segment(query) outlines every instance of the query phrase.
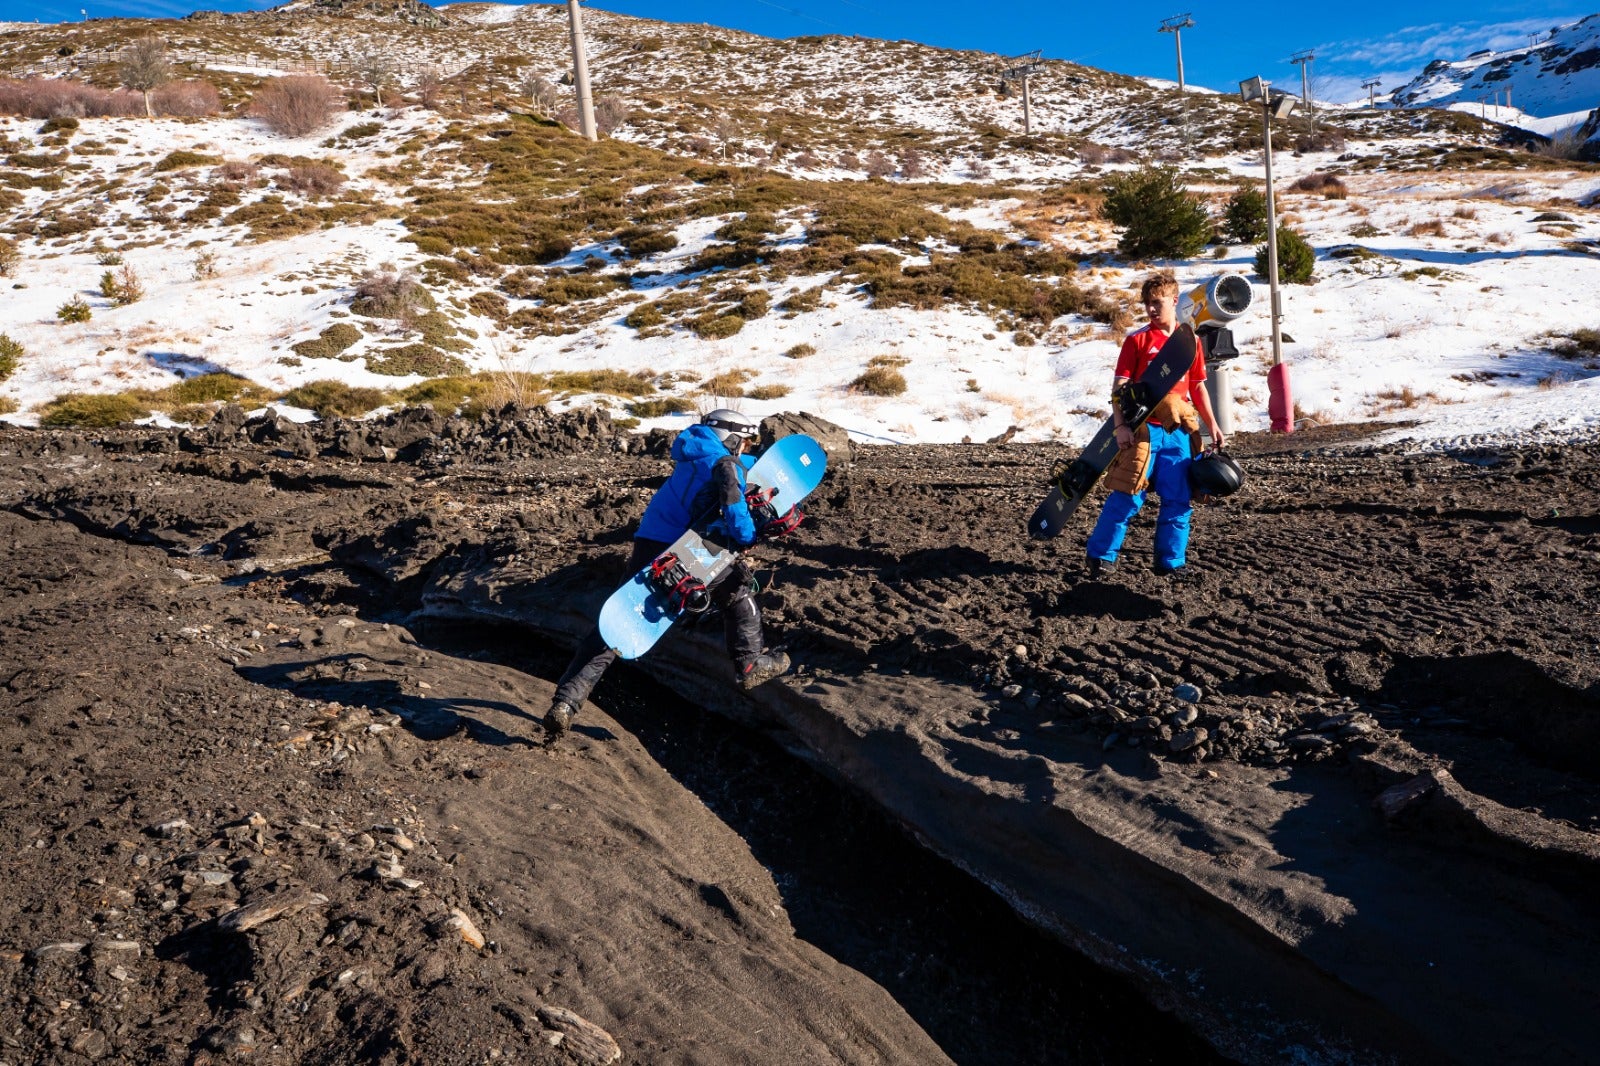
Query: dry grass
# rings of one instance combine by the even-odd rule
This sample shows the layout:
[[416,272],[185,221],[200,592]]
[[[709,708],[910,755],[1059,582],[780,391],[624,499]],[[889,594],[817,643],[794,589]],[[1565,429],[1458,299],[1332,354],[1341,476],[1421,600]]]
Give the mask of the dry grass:
[[850,382],[848,388],[852,392],[882,397],[890,397],[903,394],[908,387],[905,377],[898,371],[888,366],[878,365],[872,366]]
[[745,395],[743,386],[755,376],[751,371],[744,369],[736,369],[712,376],[701,383],[699,391],[705,394],[737,398]]
[[1406,232],[1413,237],[1424,237],[1428,236],[1439,237],[1446,237],[1446,228],[1442,219],[1433,219],[1414,223]]

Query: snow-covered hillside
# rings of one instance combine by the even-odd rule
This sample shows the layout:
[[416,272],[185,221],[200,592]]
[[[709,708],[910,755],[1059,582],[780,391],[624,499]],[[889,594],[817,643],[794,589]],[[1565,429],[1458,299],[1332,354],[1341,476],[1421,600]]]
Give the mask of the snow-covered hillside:
[[[1103,414],[1112,361],[1141,277],[1161,265],[1193,284],[1225,269],[1253,276],[1255,247],[1219,245],[1191,261],[1138,263],[1116,254],[1117,231],[1097,214],[1098,183],[1162,156],[1145,149],[1183,137],[1176,94],[1093,69],[1054,64],[1033,89],[1035,136],[1021,136],[1018,100],[996,95],[992,56],[836,38],[772,41],[730,31],[591,13],[596,93],[619,98],[626,116],[612,138],[592,146],[532,112],[521,86],[564,69],[565,17],[556,7],[453,4],[440,27],[309,9],[149,23],[103,21],[0,33],[0,54],[17,66],[102,79],[118,41],[150,31],[212,59],[203,67],[235,109],[294,57],[383,52],[397,63],[384,108],[345,113],[327,130],[290,140],[239,114],[192,119],[82,118],[71,128],[0,116],[0,229],[16,246],[0,328],[24,353],[0,386],[0,410],[27,424],[61,394],[160,390],[209,371],[247,377],[263,399],[327,381],[369,390],[383,404],[462,395],[423,384],[454,369],[535,381],[558,404],[602,403],[647,425],[681,425],[696,409],[730,400],[755,413],[808,409],[875,440],[1085,439]],[[1580,431],[1600,421],[1600,342],[1592,297],[1600,278],[1600,179],[1593,170],[1495,147],[1499,131],[1468,116],[1408,110],[1332,116],[1333,140],[1295,153],[1301,127],[1285,126],[1276,171],[1284,218],[1318,249],[1315,285],[1286,287],[1285,325],[1300,417],[1320,422],[1383,418],[1425,423],[1411,435]],[[1193,95],[1189,187],[1219,216],[1228,195],[1263,178],[1253,115],[1232,97]],[[1231,366],[1238,429],[1265,428],[1269,351],[1264,284],[1256,277],[1257,310],[1236,324],[1241,355]],[[357,288],[384,273],[416,279],[432,308],[385,318],[357,307]],[[460,71],[430,108],[418,103],[411,74],[429,68]],[[144,295],[130,302],[95,284],[130,267]],[[1341,176],[1343,196],[1290,188],[1310,174]],[[731,75],[713,95],[697,75],[712,58]],[[62,322],[57,312],[77,298],[92,318]],[[902,381],[901,390],[868,388],[863,379]]]
[[1600,13],[1573,23],[1552,28],[1543,38],[1525,47],[1500,52],[1482,51],[1456,61],[1440,59],[1429,64],[1415,79],[1393,92],[1392,101],[1398,107],[1445,107],[1456,104],[1502,103],[1535,118],[1588,112],[1600,104]]

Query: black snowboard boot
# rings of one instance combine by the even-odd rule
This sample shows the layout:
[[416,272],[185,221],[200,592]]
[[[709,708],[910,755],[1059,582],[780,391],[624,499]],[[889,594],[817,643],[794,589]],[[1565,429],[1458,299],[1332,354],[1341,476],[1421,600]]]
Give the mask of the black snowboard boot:
[[549,745],[557,742],[569,732],[574,709],[570,704],[562,700],[556,700],[550,707],[543,719],[543,725],[546,735],[545,743]]
[[742,667],[740,685],[743,690],[749,691],[764,683],[785,673],[790,668],[790,660],[786,653],[762,653]]
[[1116,564],[1096,557],[1087,557],[1087,577],[1091,580],[1097,580],[1101,578],[1103,573],[1114,569]]

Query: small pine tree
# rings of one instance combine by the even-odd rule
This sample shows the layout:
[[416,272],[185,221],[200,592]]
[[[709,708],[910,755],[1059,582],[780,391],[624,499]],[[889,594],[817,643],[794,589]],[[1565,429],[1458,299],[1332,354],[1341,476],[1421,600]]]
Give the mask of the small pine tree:
[[1134,258],[1189,258],[1197,254],[1211,239],[1212,223],[1203,205],[1186,192],[1174,168],[1151,168],[1115,176],[1105,186],[1105,215],[1112,223],[1125,228],[1118,247],[1124,254]]
[[92,310],[89,304],[79,296],[74,296],[55,311],[57,316],[63,323],[75,323],[91,321],[92,316]]
[[22,357],[25,353],[22,345],[7,335],[0,333],[0,381],[3,381],[14,373],[18,366]]
[[1241,244],[1254,243],[1265,239],[1268,231],[1268,209],[1265,194],[1253,188],[1242,188],[1235,192],[1228,202],[1224,212],[1224,231],[1230,243]]
[[[1280,225],[1277,231],[1279,281],[1286,284],[1308,284],[1312,279],[1315,262],[1314,250],[1304,238],[1289,227]],[[1258,276],[1267,277],[1269,270],[1268,249],[1264,243],[1256,250],[1255,267]]]

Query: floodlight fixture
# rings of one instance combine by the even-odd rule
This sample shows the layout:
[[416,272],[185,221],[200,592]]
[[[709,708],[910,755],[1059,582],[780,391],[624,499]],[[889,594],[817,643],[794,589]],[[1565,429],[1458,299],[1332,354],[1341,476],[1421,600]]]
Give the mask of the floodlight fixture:
[[1294,96],[1280,91],[1272,93],[1268,106],[1273,116],[1279,119],[1287,119],[1292,113],[1297,105],[1297,100]]
[[1241,99],[1247,103],[1261,99],[1265,96],[1267,84],[1260,76],[1256,76],[1239,83]]

